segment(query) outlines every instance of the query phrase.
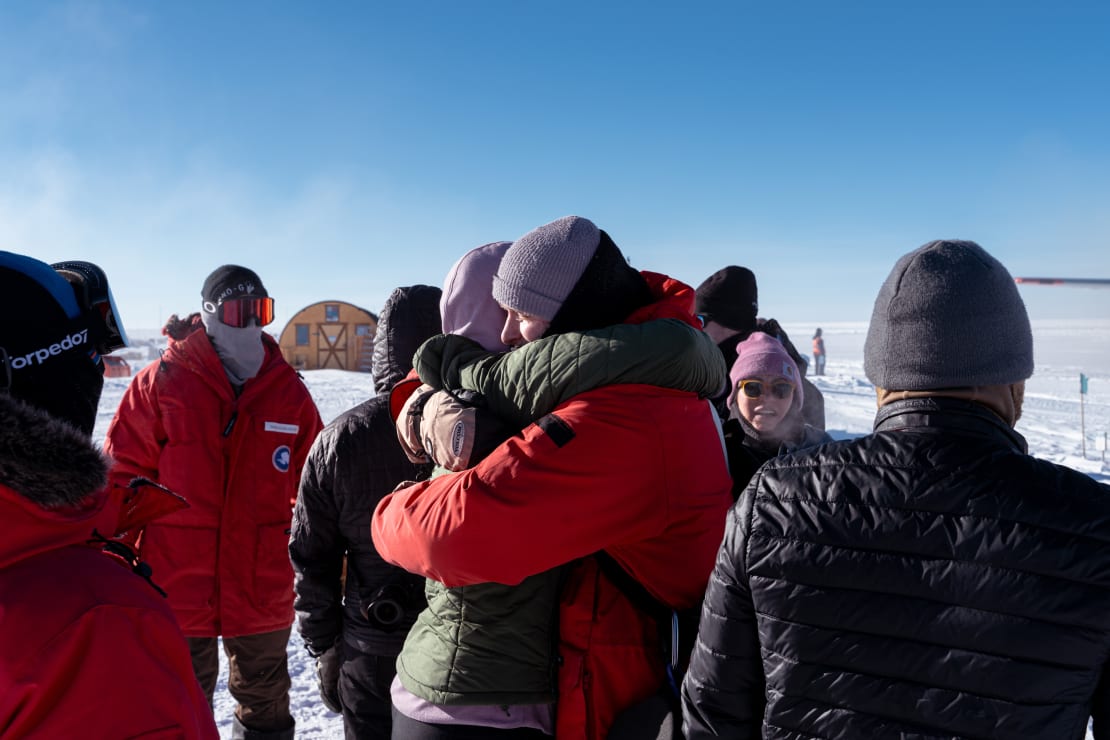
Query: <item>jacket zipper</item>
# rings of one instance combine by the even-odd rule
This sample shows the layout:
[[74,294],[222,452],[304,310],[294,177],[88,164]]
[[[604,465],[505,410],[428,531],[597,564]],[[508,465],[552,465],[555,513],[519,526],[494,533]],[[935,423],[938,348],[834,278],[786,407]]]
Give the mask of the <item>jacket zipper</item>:
[[[222,616],[220,586],[220,578],[222,550],[222,535],[224,527],[223,515],[221,514],[216,540],[216,566],[214,583],[213,606],[216,616],[214,621],[217,634],[222,633]],[[231,455],[228,447],[230,440],[223,444],[223,483],[225,487],[223,501],[221,501],[221,512],[226,510],[227,495],[226,486],[228,482],[227,477],[231,469]],[[225,440],[229,440],[237,421],[238,415],[238,399],[236,398],[231,415],[221,435]]]

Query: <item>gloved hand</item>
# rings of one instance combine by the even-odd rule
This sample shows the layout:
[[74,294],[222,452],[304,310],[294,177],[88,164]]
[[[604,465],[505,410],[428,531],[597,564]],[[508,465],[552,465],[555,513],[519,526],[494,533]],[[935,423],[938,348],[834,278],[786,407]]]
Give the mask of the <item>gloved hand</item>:
[[415,463],[433,462],[451,471],[459,471],[471,468],[516,431],[486,408],[480,396],[470,391],[447,392],[434,390],[431,385],[420,385],[406,400],[396,421],[396,429],[399,442],[409,460]]
[[341,662],[340,658],[339,645],[335,645],[316,659],[316,670],[319,689],[323,703],[332,712],[341,713],[342,707],[339,696],[338,683]]

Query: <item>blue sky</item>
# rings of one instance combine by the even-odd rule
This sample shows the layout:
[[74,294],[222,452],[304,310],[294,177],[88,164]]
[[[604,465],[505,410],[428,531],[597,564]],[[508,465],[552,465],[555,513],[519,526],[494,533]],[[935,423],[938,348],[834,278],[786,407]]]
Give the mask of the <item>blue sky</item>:
[[[1001,259],[1015,275],[1110,276],[1110,4],[1102,2],[725,2],[659,3],[547,2],[20,2],[0,3],[0,247],[49,260],[90,259],[106,269],[127,326],[156,328],[169,313],[198,310],[200,284],[213,268],[229,261],[254,267],[278,302],[277,330],[300,307],[321,300],[346,300],[376,312],[396,285],[441,282],[451,263],[473,245],[517,237],[539,224],[574,212],[597,221],[639,268],[666,272],[694,285],[727,263],[749,266],[759,277],[762,314],[788,322],[866,321],[878,287],[899,255],[933,238],[973,238]],[[1110,290],[1022,287],[1032,318],[1110,318]]]

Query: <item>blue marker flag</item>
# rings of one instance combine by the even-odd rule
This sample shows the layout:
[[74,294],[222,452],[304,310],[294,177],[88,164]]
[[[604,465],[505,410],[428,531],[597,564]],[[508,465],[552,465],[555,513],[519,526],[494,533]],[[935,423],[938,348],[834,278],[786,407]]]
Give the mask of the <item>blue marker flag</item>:
[[1088,377],[1084,374],[1080,373],[1080,393],[1085,396],[1088,392]]

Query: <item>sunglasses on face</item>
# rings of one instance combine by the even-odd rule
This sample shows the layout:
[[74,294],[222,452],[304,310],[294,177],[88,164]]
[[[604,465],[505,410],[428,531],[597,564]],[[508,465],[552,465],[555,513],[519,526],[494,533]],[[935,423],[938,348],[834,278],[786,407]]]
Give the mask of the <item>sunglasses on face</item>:
[[274,299],[269,297],[241,297],[228,299],[220,302],[215,308],[214,312],[219,320],[224,324],[231,327],[242,328],[249,326],[252,319],[260,326],[266,326],[274,320]]
[[778,381],[768,384],[763,381],[757,380],[742,380],[739,384],[739,388],[744,395],[750,398],[758,398],[762,396],[765,390],[769,390],[772,396],[778,399],[785,399],[789,397],[794,389],[793,385],[785,381]]

